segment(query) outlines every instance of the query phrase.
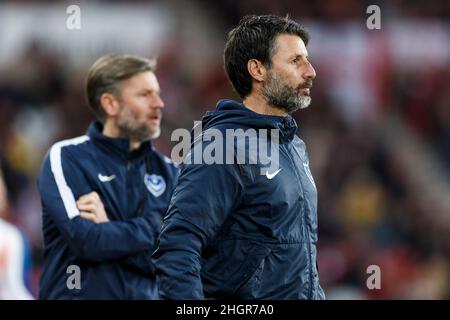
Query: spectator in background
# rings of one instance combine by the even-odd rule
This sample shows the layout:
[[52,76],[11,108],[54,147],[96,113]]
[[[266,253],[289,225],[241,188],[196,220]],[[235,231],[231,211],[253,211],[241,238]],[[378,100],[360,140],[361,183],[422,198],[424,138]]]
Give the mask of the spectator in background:
[[5,185],[2,172],[0,170],[0,300],[29,300],[33,299],[32,295],[28,292],[24,282],[26,251],[26,245],[25,240],[18,228],[4,219],[4,214],[8,206],[6,185]]
[[[53,145],[44,160],[38,180],[38,186],[41,197],[43,210],[44,262],[40,286],[40,299],[157,299],[157,293],[151,257],[160,228],[161,220],[167,208],[177,176],[178,170],[172,162],[161,154],[149,142],[160,135],[160,123],[164,104],[160,96],[160,88],[154,73],[156,61],[128,55],[106,55],[97,60],[89,71],[87,79],[87,98],[98,119],[89,127],[87,135],[59,142]],[[70,276],[78,277],[70,284]]]

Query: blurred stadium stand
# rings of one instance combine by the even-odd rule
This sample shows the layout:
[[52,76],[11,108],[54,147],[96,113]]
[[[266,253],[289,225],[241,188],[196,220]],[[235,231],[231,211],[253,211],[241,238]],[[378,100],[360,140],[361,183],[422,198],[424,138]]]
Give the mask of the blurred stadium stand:
[[[170,133],[177,128],[191,128],[206,110],[213,108],[218,98],[238,98],[232,91],[222,67],[222,51],[226,33],[243,14],[256,13],[288,14],[309,28],[312,36],[308,52],[318,75],[312,90],[313,106],[295,114],[301,135],[308,145],[311,166],[319,193],[319,266],[322,283],[329,299],[450,299],[450,1],[359,1],[355,0],[311,1],[256,1],[157,0],[149,1],[1,1],[0,6],[0,159],[9,193],[9,207],[0,214],[19,227],[31,243],[33,265],[29,289],[36,297],[42,256],[42,244],[40,207],[35,178],[44,154],[55,141],[83,134],[93,117],[84,98],[84,78],[91,63],[99,56],[108,52],[123,52],[159,57],[158,75],[165,104],[162,135],[155,144],[168,156],[174,143],[170,141]],[[377,3],[381,8],[381,30],[367,30],[366,25],[366,6]],[[366,289],[366,268],[373,263],[381,268],[381,290]],[[66,9],[71,3],[81,6],[81,30],[68,30]]]

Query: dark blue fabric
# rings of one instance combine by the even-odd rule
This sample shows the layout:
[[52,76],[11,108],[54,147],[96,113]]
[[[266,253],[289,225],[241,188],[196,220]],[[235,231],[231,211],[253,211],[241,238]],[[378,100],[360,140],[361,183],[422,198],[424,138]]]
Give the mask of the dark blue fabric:
[[[153,148],[149,142],[145,143],[137,150],[130,152],[128,140],[108,138],[102,134],[102,124],[95,122],[89,127],[86,141],[74,145],[74,140],[55,144],[44,159],[38,179],[38,186],[41,197],[43,214],[44,260],[39,297],[45,299],[157,299],[154,271],[151,255],[154,250],[162,221],[178,176],[178,170],[172,162]],[[59,150],[64,181],[75,201],[82,195],[95,191],[100,195],[110,222],[100,224],[96,224],[79,217],[69,218],[63,198],[68,198],[67,194],[63,195],[55,180],[55,159],[51,160],[52,151],[57,159]],[[70,265],[77,265],[81,271],[81,289],[71,289],[67,288],[67,279],[73,274],[66,271]],[[161,187],[163,179],[166,185],[165,192],[152,194],[144,182],[146,175],[160,175],[158,182]],[[106,177],[116,176],[109,181],[101,181],[99,175]]]
[[[168,299],[324,299],[324,294],[319,282],[316,262],[317,224],[317,191],[310,172],[305,143],[296,135],[297,124],[291,116],[284,117],[260,115],[247,108],[242,104],[229,100],[220,100],[215,111],[206,113],[202,121],[203,134],[207,135],[208,129],[217,129],[224,133],[228,129],[279,129],[279,171],[272,179],[268,178],[261,163],[251,164],[182,164],[180,176],[164,221],[157,249],[153,256],[155,263],[160,298]],[[211,142],[203,141],[193,147],[206,148]],[[251,147],[246,143],[245,148]]]

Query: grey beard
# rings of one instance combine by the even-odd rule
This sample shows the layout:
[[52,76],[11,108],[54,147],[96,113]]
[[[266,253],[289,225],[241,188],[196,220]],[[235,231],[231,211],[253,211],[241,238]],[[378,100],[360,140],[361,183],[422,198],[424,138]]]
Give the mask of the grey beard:
[[263,95],[265,96],[269,103],[289,113],[289,114],[294,112],[300,109],[303,109],[309,106],[311,102],[311,97],[307,95],[299,95],[298,91],[294,88],[290,86],[282,84],[278,77],[271,76],[267,84],[263,90]]
[[144,142],[158,138],[160,136],[161,130],[159,126],[156,131],[153,131],[144,124],[137,124],[134,116],[129,109],[128,109],[123,106],[117,123],[119,131],[120,136],[135,141]]
[[126,137],[131,140],[135,141],[144,142],[155,139],[159,137],[161,132],[160,128],[159,127],[157,131],[153,132],[151,132],[146,128],[140,127],[142,128],[131,128],[125,124],[120,124],[119,126],[119,130],[120,136],[125,137]]
[[271,96],[267,97],[270,103],[284,110],[290,114],[300,109],[306,108],[310,105],[311,101],[311,97],[304,95],[292,95],[288,96]]

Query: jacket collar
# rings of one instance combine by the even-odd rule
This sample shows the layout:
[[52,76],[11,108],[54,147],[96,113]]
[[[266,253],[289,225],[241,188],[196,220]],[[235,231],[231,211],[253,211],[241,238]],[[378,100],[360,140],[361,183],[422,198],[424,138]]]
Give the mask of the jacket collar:
[[130,151],[129,148],[129,140],[124,138],[112,138],[105,136],[102,132],[103,128],[103,124],[97,121],[91,123],[87,131],[87,134],[94,143],[98,146],[104,151],[108,153],[119,157],[124,160],[137,160],[141,159],[146,155],[152,152],[152,146],[150,141],[142,143],[140,147],[136,150]]
[[285,116],[265,115],[259,114],[246,107],[244,104],[231,100],[223,99],[218,101],[215,111],[208,111],[202,119],[203,131],[210,127],[222,124],[233,125],[242,125],[256,129],[278,129],[279,131],[281,141],[288,142],[292,140],[297,132],[298,126],[294,118],[290,115]]

